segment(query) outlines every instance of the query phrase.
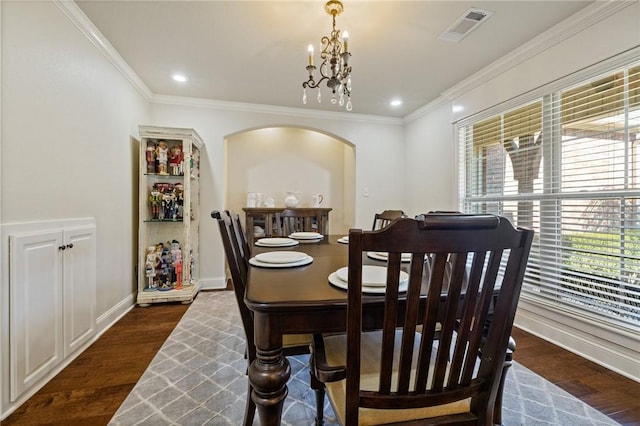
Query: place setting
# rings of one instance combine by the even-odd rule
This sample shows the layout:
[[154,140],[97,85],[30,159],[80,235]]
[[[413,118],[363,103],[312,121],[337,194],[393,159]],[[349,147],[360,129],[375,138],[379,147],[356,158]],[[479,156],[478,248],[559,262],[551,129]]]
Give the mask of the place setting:
[[299,242],[317,242],[323,239],[325,236],[317,232],[294,232],[289,235],[289,239],[290,238]]
[[304,252],[294,251],[272,251],[270,252],[260,253],[250,259],[249,262],[252,266],[268,268],[284,268],[302,266],[308,265],[313,262],[313,258]]
[[[362,270],[362,292],[373,294],[384,294],[386,291],[387,268],[383,266],[371,265],[363,265]],[[344,290],[348,290],[348,267],[343,267],[329,275],[328,279],[330,284],[336,287]],[[400,271],[399,292],[407,292],[409,276],[406,271]]]
[[[383,261],[388,261],[388,253],[386,252],[376,252],[371,251],[367,252],[367,257],[371,258],[371,259]],[[412,257],[411,253],[402,253],[401,257],[401,261],[402,263],[406,263],[410,262]]]
[[348,244],[349,242],[349,237],[347,236],[343,236],[336,241],[339,243],[344,244]]
[[288,247],[295,246],[300,243],[294,239],[290,238],[276,237],[271,238],[261,238],[255,242],[255,246],[266,247]]

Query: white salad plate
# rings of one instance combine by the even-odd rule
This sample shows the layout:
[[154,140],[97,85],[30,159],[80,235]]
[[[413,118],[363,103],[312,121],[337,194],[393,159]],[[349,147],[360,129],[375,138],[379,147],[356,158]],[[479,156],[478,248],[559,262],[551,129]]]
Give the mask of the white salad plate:
[[[370,265],[363,265],[362,274],[362,285],[368,287],[386,287],[386,282],[387,268],[382,266]],[[346,284],[348,281],[348,267],[344,267],[337,270],[335,273],[338,279],[342,280]],[[400,270],[400,284],[407,284],[409,276],[406,272]]]
[[338,243],[347,244],[349,243],[349,237],[347,236],[343,236],[337,240]]
[[[388,253],[384,252],[375,252],[369,251],[368,253],[367,251],[367,256],[373,259],[378,260],[387,261],[388,259]],[[407,263],[406,262],[411,262],[411,254],[409,253],[403,253],[401,256],[401,262]]]
[[291,234],[290,233],[289,237],[294,239],[303,240],[310,240],[321,239],[325,237],[323,235],[316,232],[295,232]]
[[267,247],[283,247],[294,246],[299,244],[299,242],[294,240],[290,238],[261,238],[254,243],[258,246]]
[[313,258],[307,255],[306,257],[300,260],[294,262],[284,263],[273,263],[265,262],[258,260],[254,257],[249,260],[250,264],[257,267],[274,268],[286,268],[291,267],[304,266],[313,262]]
[[[328,279],[330,284],[336,287],[344,290],[348,290],[348,283],[342,280],[338,277],[336,272],[334,272],[329,275]],[[384,294],[386,291],[386,286],[368,286],[362,285],[362,293],[379,294]],[[408,287],[408,280],[400,283],[399,286],[399,292],[406,292]]]
[[256,255],[255,259],[261,262],[266,263],[282,264],[283,263],[292,263],[300,261],[308,257],[306,253],[302,252],[292,251],[270,251],[272,252],[261,253]]

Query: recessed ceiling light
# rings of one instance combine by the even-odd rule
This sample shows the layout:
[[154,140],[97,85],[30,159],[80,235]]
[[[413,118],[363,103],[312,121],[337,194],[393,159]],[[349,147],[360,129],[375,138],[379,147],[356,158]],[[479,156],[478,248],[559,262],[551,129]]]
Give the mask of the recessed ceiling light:
[[464,107],[460,105],[453,105],[452,107],[452,111],[453,113],[462,112],[464,109]]
[[402,100],[398,99],[393,99],[392,101],[391,99],[390,105],[393,107],[397,107],[401,105],[402,105]]
[[178,82],[185,82],[188,80],[187,77],[181,74],[175,74],[172,76],[173,80],[174,80]]

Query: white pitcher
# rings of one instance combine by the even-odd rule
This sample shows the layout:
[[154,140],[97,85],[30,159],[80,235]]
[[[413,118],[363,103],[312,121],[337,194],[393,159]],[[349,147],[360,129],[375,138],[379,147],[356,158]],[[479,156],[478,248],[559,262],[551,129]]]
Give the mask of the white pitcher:
[[294,208],[298,206],[299,200],[299,195],[301,195],[301,193],[293,191],[288,191],[286,196],[284,200],[284,203],[287,208]]
[[312,206],[315,207],[320,207],[320,205],[322,202],[324,198],[322,194],[313,194],[312,197]]

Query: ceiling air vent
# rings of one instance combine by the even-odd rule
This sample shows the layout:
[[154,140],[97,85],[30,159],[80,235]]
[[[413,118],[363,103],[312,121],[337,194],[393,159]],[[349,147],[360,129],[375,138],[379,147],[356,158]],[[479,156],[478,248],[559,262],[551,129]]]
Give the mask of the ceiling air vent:
[[474,8],[470,8],[463,15],[442,34],[438,38],[442,40],[454,42],[458,42],[465,37],[475,29],[483,22],[493,14],[493,12]]

